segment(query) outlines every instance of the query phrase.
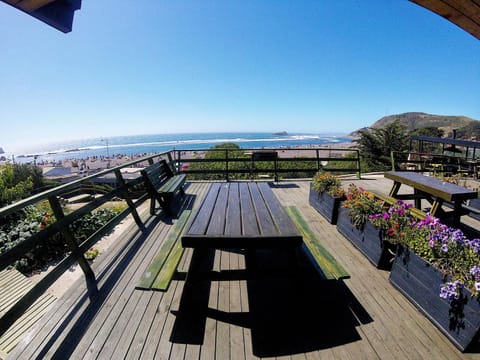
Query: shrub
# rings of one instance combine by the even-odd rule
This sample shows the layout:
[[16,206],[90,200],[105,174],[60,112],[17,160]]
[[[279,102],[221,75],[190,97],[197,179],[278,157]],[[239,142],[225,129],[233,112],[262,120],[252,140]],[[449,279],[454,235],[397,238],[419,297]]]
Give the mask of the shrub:
[[326,191],[331,195],[336,197],[340,197],[344,196],[344,191],[340,179],[336,176],[328,172],[323,171],[319,171],[313,178],[313,189],[318,192],[322,193]]
[[[42,203],[37,207],[29,206],[17,214],[10,216],[0,224],[0,253],[7,251],[16,245],[26,240],[35,234],[44,229],[56,221],[54,216],[49,208],[46,204]],[[12,265],[20,271],[26,273],[40,269],[50,262],[58,260],[64,257],[70,250],[64,239],[63,234],[59,233],[58,232],[40,242],[25,255],[25,257],[17,261]],[[118,207],[113,209],[107,208],[99,209],[75,221],[71,226],[75,238],[79,244],[84,241],[90,236],[97,231],[120,212],[122,208]]]
[[376,200],[373,194],[353,184],[350,184],[345,194],[346,199],[343,203],[343,207],[349,209],[349,214],[351,221],[356,228],[363,230],[364,226],[370,215],[377,213],[381,213],[383,208],[382,205],[382,201]]

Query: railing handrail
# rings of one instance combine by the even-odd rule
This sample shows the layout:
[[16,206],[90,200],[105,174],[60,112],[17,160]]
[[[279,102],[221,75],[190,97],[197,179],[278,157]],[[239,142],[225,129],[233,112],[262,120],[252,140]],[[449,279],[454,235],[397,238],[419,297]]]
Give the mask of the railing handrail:
[[81,178],[39,193],[31,196],[27,198],[6,206],[0,209],[0,217],[9,215],[27,206],[48,198],[78,187],[78,185],[96,178],[104,176],[124,168],[143,162],[148,161],[157,157],[164,156],[170,153],[170,151],[159,153],[153,155],[149,155],[112,168],[106,169],[91,175],[86,176]]

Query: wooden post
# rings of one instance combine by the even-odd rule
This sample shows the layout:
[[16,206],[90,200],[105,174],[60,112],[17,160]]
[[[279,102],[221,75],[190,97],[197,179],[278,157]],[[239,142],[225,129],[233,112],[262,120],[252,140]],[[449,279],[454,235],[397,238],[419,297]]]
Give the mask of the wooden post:
[[[89,264],[82,253],[80,251],[74,235],[69,226],[67,226],[61,231],[64,236],[69,247],[76,258],[88,282],[95,282],[95,276]],[[56,196],[52,196],[48,198],[48,199],[52,209],[57,221],[63,219],[64,215],[63,210]]]
[[115,174],[117,181],[119,185],[122,189],[122,193],[131,211],[135,221],[138,226],[143,229],[145,227],[144,226],[137,211],[135,206],[128,193],[127,187],[125,181],[122,176],[120,170],[121,169],[115,169]]
[[357,178],[360,179],[361,177],[361,167],[359,151],[357,150],[356,149],[357,157],[357,168],[358,170],[357,174]]
[[229,182],[229,175],[228,158],[228,149],[226,149],[225,152],[225,161],[226,171],[225,175],[226,177],[226,181]]
[[316,149],[316,153],[317,167],[317,171],[320,171],[321,166],[320,161],[319,155],[319,151],[320,150]]

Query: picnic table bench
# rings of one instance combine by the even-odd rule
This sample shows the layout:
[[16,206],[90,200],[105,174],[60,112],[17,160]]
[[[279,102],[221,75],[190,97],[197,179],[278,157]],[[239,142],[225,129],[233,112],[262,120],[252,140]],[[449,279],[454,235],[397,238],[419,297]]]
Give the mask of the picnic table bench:
[[[391,196],[378,192],[374,191],[370,191],[375,197],[375,198],[380,200],[389,205],[392,205],[397,203],[398,201],[399,200]],[[413,207],[409,209],[409,213],[414,217],[421,220],[426,218],[426,213],[420,209],[418,209],[414,207]]]
[[148,290],[167,291],[173,277],[184,252],[184,248],[181,246],[180,237],[183,231],[191,213],[191,210],[184,210],[174,225],[161,245],[158,251],[145,271],[136,286],[137,289]]
[[184,191],[183,187],[186,180],[186,174],[174,174],[171,168],[165,160],[163,160],[148,166],[140,171],[144,180],[147,191],[149,194],[151,199],[150,204],[150,212],[152,216],[155,212],[155,205],[157,200],[163,210],[167,215],[171,215],[171,204],[176,193],[179,192],[183,195]]
[[303,249],[319,274],[326,280],[341,280],[350,278],[349,274],[345,269],[328,251],[321,243],[310,228],[306,220],[302,216],[299,210],[294,206],[289,206],[285,209],[293,221],[302,235],[303,237]]

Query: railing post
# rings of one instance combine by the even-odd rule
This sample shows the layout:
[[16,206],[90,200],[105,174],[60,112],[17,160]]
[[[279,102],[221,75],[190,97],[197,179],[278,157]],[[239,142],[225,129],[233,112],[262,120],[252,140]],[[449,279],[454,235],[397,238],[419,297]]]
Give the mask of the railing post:
[[[178,168],[176,168],[176,167],[171,154],[171,151],[167,153],[168,162],[169,166],[175,170],[175,172],[178,172]],[[178,150],[178,154],[180,153]],[[175,151],[174,149],[173,151]]]
[[321,166],[320,161],[319,155],[319,151],[320,150],[316,149],[316,153],[317,167],[317,171],[320,171]]
[[225,158],[226,174],[225,172],[226,177],[226,181],[229,182],[229,173],[228,160],[229,162],[228,155],[228,149],[226,149],[225,152]]
[[355,150],[357,154],[357,167],[358,171],[357,174],[357,178],[360,179],[361,177],[361,166],[359,150]]
[[278,154],[275,150],[274,165],[274,181],[277,182],[278,182]]
[[[84,273],[87,281],[91,282],[95,282],[95,275],[88,262],[80,251],[79,249],[73,233],[67,225],[62,231],[66,241],[77,261]],[[48,198],[49,202],[57,221],[64,218],[64,213],[59,201],[56,196],[52,196]]]
[[[178,173],[181,168],[181,153],[178,149],[177,152],[177,156],[175,157],[177,165],[175,171],[176,169],[176,173]],[[169,154],[169,160],[171,157],[169,152]]]
[[136,223],[139,228],[143,228],[144,226],[137,211],[135,206],[128,193],[127,186],[121,174],[120,169],[116,169],[115,174],[117,181],[119,185],[122,189],[122,193],[132,213],[132,215]]

